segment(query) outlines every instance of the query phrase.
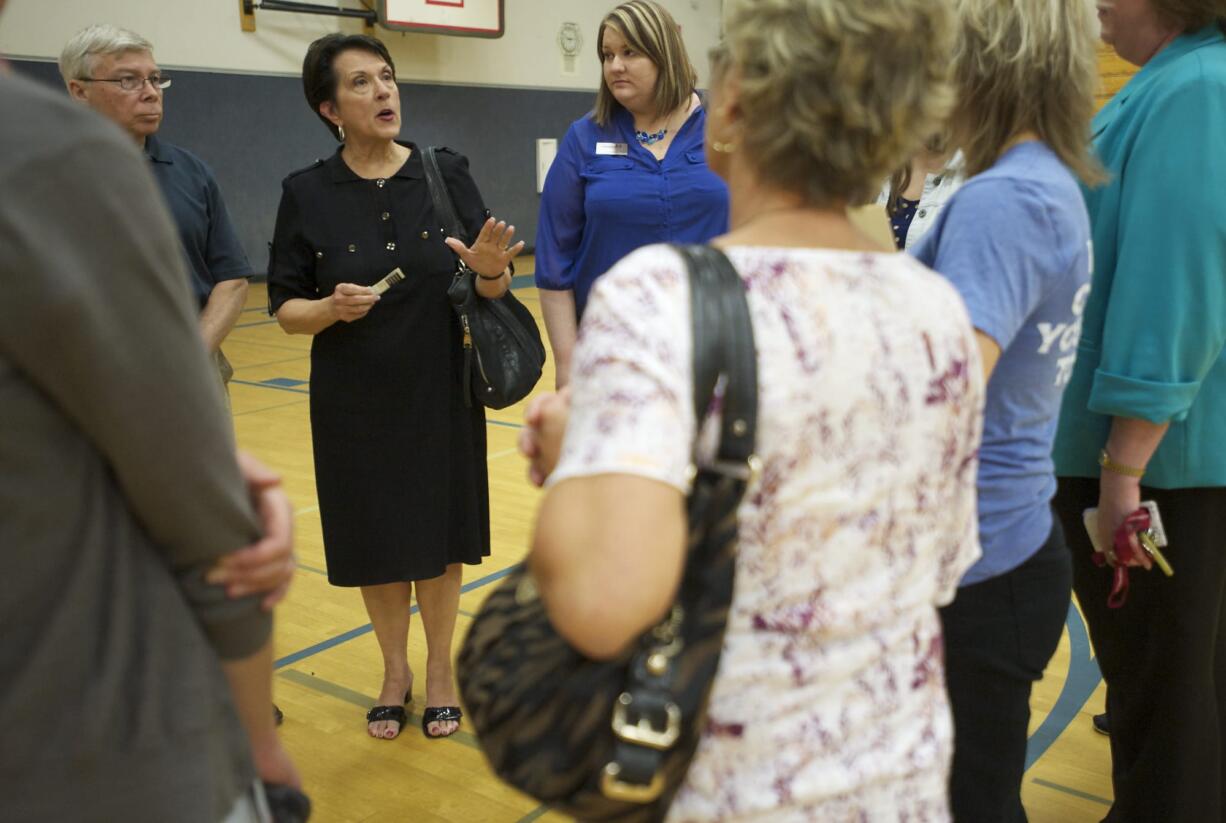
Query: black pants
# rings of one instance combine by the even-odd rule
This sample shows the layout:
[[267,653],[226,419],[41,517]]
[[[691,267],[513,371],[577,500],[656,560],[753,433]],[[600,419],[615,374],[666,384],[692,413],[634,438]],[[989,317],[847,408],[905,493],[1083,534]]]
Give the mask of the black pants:
[[1226,488],[1163,490],[1142,488],[1142,500],[1156,500],[1171,545],[1164,551],[1176,573],[1169,580],[1156,570],[1131,569],[1129,599],[1120,610],[1105,607],[1112,574],[1091,564],[1091,547],[1082,522],[1082,511],[1098,504],[1097,480],[1062,478],[1056,500],[1058,512],[1068,532],[1074,567],[1074,585],[1108,690],[1107,707],[1110,717],[1114,803],[1105,820],[1117,823],[1140,821],[1215,823],[1223,821],[1226,759],[1223,755],[1226,719],[1226,638],[1222,629],[1226,589]]
[[1046,666],[1057,648],[1070,603],[1071,570],[1062,530],[1057,520],[1047,541],[1030,559],[1009,573],[958,589],[955,601],[940,611],[945,641],[947,684],[953,714],[955,746],[951,779],[951,802],[954,818],[959,823],[1013,823],[1027,820],[1019,795],[1025,765],[1032,684],[1041,679]]

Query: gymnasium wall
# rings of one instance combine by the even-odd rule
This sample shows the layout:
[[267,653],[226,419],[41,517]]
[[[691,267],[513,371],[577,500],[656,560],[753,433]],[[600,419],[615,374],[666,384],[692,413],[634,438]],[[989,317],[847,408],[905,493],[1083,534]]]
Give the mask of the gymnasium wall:
[[1101,82],[1098,98],[1098,103],[1100,108],[1138,71],[1136,67],[1119,58],[1109,46],[1100,43],[1098,50],[1098,59]]
[[[264,271],[283,176],[335,151],[335,141],[304,103],[300,80],[301,59],[309,42],[328,31],[363,32],[362,22],[335,17],[256,11],[256,32],[242,32],[237,0],[8,0],[0,25],[0,52],[20,72],[62,87],[54,62],[67,38],[84,26],[105,20],[135,30],[153,42],[160,66],[175,79],[167,94],[163,138],[196,152],[213,167],[255,270]],[[505,0],[505,35],[496,40],[373,31],[388,44],[400,78],[404,126],[402,137],[418,143],[448,145],[465,154],[489,208],[517,225],[520,237],[532,245],[537,226],[536,138],[562,136],[568,125],[591,107],[600,76],[594,40],[600,20],[617,0]],[[718,42],[721,0],[662,0],[681,25],[691,56],[705,85],[707,51]],[[576,60],[565,61],[556,40],[564,21],[580,25],[582,48]],[[360,7],[360,0],[343,0],[346,7]]]

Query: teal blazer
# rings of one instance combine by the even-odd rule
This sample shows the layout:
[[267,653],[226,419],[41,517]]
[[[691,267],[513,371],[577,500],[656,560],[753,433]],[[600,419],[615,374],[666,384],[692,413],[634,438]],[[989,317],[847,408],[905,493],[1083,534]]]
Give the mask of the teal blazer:
[[1108,185],[1083,190],[1092,226],[1094,265],[1091,292],[1083,311],[1077,358],[1064,398],[1054,457],[1058,476],[1099,477],[1098,454],[1107,441],[1112,416],[1171,424],[1147,471],[1145,485],[1161,488],[1226,486],[1226,109],[1226,38],[1216,24],[1178,37],[1145,65],[1093,120],[1094,150],[1111,176]]

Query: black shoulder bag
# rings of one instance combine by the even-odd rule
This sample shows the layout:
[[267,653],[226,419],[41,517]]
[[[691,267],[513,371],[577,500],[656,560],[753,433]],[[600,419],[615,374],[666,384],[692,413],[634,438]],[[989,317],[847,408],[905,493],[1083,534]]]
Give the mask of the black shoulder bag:
[[669,613],[618,661],[593,661],[576,652],[552,627],[527,568],[521,564],[486,600],[470,628],[458,659],[458,680],[466,709],[493,770],[510,784],[562,812],[587,821],[661,821],[683,781],[704,726],[709,694],[719,661],[735,575],[738,506],[758,462],[753,454],[757,415],[757,381],[754,342],[743,285],[725,255],[709,246],[679,247],[689,268],[692,297],[694,352],[694,406],[699,429],[719,382],[725,386],[718,457],[711,465],[699,467],[688,500],[688,551],[680,589]]
[[[509,290],[499,299],[480,298],[475,287],[476,274],[460,260],[447,294],[463,329],[464,366],[463,380],[466,406],[472,406],[472,399],[489,408],[502,409],[524,399],[539,381],[545,359],[545,351],[537,325],[529,310],[518,301]],[[443,222],[449,234],[469,244],[470,240],[456,214],[448,188],[439,168],[435,147],[431,146],[423,151],[423,162],[427,184],[437,218]]]

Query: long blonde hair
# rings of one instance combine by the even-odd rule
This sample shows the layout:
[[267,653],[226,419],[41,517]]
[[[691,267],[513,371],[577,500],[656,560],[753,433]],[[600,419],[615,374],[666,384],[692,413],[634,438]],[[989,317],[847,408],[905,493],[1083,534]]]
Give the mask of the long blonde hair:
[[994,164],[1010,140],[1026,130],[1034,131],[1072,172],[1088,185],[1103,181],[1104,173],[1090,152],[1090,124],[1095,111],[1095,92],[1098,86],[1096,43],[1098,30],[1091,0],[955,0],[959,24],[953,62],[957,101],[951,123],[955,141],[965,155],[967,177],[981,173]]

